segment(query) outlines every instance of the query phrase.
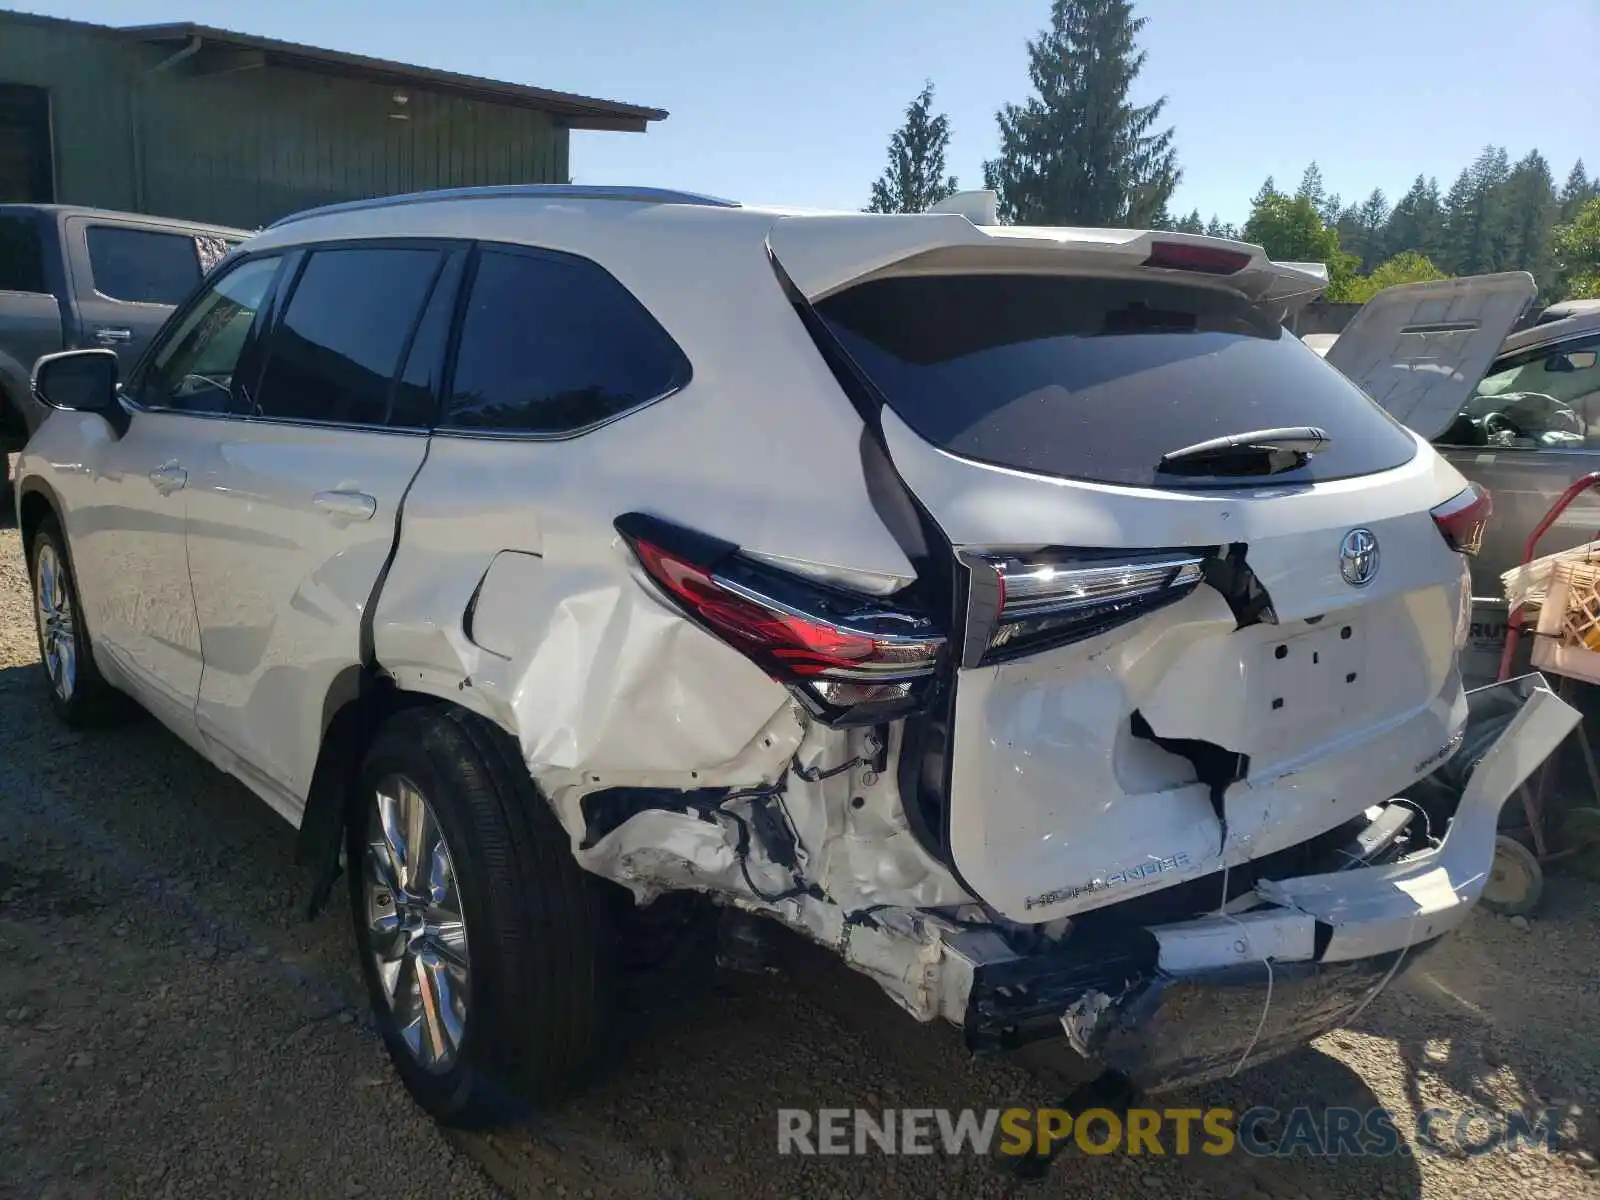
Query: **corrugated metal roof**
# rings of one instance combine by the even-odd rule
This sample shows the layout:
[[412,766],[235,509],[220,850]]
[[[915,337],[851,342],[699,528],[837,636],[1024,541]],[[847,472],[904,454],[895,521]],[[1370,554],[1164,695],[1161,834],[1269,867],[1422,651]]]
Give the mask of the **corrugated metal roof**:
[[511,107],[537,110],[558,116],[569,128],[643,132],[649,123],[667,118],[666,110],[500,81],[247,34],[193,23],[116,27],[0,10],[0,18],[43,24],[57,24],[153,44],[186,43],[198,37],[205,46],[262,54],[264,64],[398,87],[415,87]]

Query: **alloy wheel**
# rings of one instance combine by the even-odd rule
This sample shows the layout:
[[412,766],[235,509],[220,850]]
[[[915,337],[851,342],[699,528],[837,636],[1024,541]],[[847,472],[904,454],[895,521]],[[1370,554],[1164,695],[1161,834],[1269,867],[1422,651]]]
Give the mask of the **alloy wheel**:
[[54,545],[46,540],[40,547],[36,558],[34,586],[38,627],[44,663],[53,688],[62,702],[71,701],[76,683],[76,623],[64,566]]
[[435,1073],[449,1070],[456,1060],[465,1029],[470,997],[470,967],[467,934],[455,868],[437,817],[418,785],[404,776],[390,775],[378,782],[369,811],[362,881],[370,950],[395,1029],[420,1066]]

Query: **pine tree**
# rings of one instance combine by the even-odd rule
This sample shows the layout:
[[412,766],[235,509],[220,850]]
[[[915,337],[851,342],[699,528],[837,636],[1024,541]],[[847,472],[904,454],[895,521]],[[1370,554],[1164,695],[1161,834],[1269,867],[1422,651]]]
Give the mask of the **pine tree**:
[[1213,214],[1205,229],[1207,235],[1220,238],[1235,239],[1239,238],[1239,232],[1235,226],[1221,221],[1217,215]]
[[1441,226],[1441,257],[1438,265],[1452,274],[1462,273],[1462,262],[1469,254],[1469,215],[1472,207],[1473,185],[1470,169],[1464,168],[1443,198]]
[[1361,257],[1361,273],[1370,273],[1384,258],[1381,233],[1390,211],[1386,196],[1381,189],[1375,189],[1359,207],[1356,218],[1356,239],[1347,247],[1341,238],[1341,246]]
[[1305,169],[1295,195],[1308,199],[1319,212],[1324,208],[1327,198],[1322,175],[1318,164],[1314,159]]
[[933,86],[930,80],[906,109],[904,125],[891,136],[888,151],[889,162],[881,177],[872,184],[869,211],[880,213],[919,213],[957,191],[956,177],[946,175],[946,154],[951,136],[947,115],[932,113]]
[[1267,202],[1272,197],[1278,194],[1273,176],[1269,175],[1258,190],[1251,200],[1251,207],[1256,208]]
[[1415,252],[1432,260],[1438,253],[1440,237],[1440,200],[1437,181],[1418,174],[1410,188],[1392,210],[1381,235],[1383,261],[1407,252]]
[[1327,197],[1324,203],[1319,209],[1319,214],[1326,225],[1335,225],[1345,208],[1340,193],[1333,193]]
[[1510,171],[1508,156],[1502,147],[1486,146],[1470,167],[1461,173],[1445,200],[1445,262],[1438,265],[1455,274],[1476,274],[1497,271],[1509,263],[1510,224],[1507,213],[1505,187]]
[[1322,217],[1325,224],[1336,231],[1340,248],[1348,253],[1351,247],[1359,246],[1362,235],[1360,212],[1356,205],[1350,204]]
[[1548,296],[1555,279],[1550,254],[1550,235],[1559,215],[1559,207],[1552,174],[1546,159],[1535,149],[1514,166],[1505,185],[1505,206],[1508,229],[1507,253],[1502,267],[1524,270],[1533,274],[1543,295]]
[[1166,98],[1139,107],[1130,103],[1129,91],[1147,56],[1134,44],[1147,19],[1134,16],[1130,0],[1052,0],[1050,27],[1028,43],[1031,80],[1036,94],[1021,105],[1007,104],[998,114],[1000,157],[985,164],[985,183],[998,193],[1002,218],[1023,223],[1145,226],[1163,211],[1180,178],[1170,129],[1158,127]]
[[1580,157],[1574,165],[1560,193],[1560,206],[1559,219],[1563,222],[1570,222],[1588,200],[1600,194],[1600,181],[1593,182],[1588,178],[1584,162]]
[[1178,231],[1200,234],[1205,232],[1205,224],[1198,209],[1193,209],[1190,214],[1177,222],[1174,228]]

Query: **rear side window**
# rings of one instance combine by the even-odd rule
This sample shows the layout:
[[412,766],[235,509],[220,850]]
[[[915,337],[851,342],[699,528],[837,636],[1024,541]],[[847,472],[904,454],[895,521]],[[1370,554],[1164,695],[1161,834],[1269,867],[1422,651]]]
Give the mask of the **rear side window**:
[[460,336],[453,385],[442,423],[445,427],[549,436],[569,435],[604,422],[682,387],[690,375],[689,364],[679,348],[633,295],[595,262],[556,253],[485,250],[480,258]]
[[313,250],[273,332],[256,403],[256,414],[283,419],[382,425],[387,421],[392,388],[403,354],[441,264],[442,252],[434,247],[375,247]]
[[0,217],[0,291],[42,293],[46,291],[42,246],[36,222],[28,218],[14,217]]
[[1359,389],[1278,324],[1229,293],[1166,282],[1037,276],[903,276],[865,283],[817,303],[818,314],[895,411],[921,437],[953,453],[995,465],[1073,479],[1143,487],[1242,486],[1240,478],[1208,479],[1157,473],[1163,454],[1215,437],[1285,426],[1316,426],[1328,432],[1331,444],[1301,469],[1269,477],[1273,486],[1355,476],[1397,467],[1415,456],[1415,441]]
[[201,262],[193,236],[113,226],[89,225],[86,234],[94,289],[103,296],[120,301],[172,305],[180,304],[194,289],[202,276]]

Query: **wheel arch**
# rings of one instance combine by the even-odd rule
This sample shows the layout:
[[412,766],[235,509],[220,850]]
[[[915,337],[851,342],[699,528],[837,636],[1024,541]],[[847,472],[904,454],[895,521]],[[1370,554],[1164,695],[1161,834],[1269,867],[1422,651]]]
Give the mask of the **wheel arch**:
[[406,709],[427,706],[459,709],[487,719],[490,715],[456,698],[401,686],[391,675],[375,667],[352,664],[340,671],[330,683],[323,700],[319,749],[297,835],[296,861],[311,870],[313,878],[307,916],[314,917],[324,909],[341,869],[341,857],[347,813],[347,798],[355,785],[363,756],[384,720]]
[[[21,482],[19,493],[18,523],[25,558],[30,564],[33,541],[41,524],[47,516],[54,517],[58,525],[65,531],[64,516],[59,498],[49,484],[38,478],[28,478]],[[71,556],[70,547],[63,547],[70,563]]]
[[29,375],[17,360],[0,351],[0,452],[8,452],[10,442],[20,436],[20,440],[14,443],[18,449],[29,437],[27,416],[21,397],[32,385]]

